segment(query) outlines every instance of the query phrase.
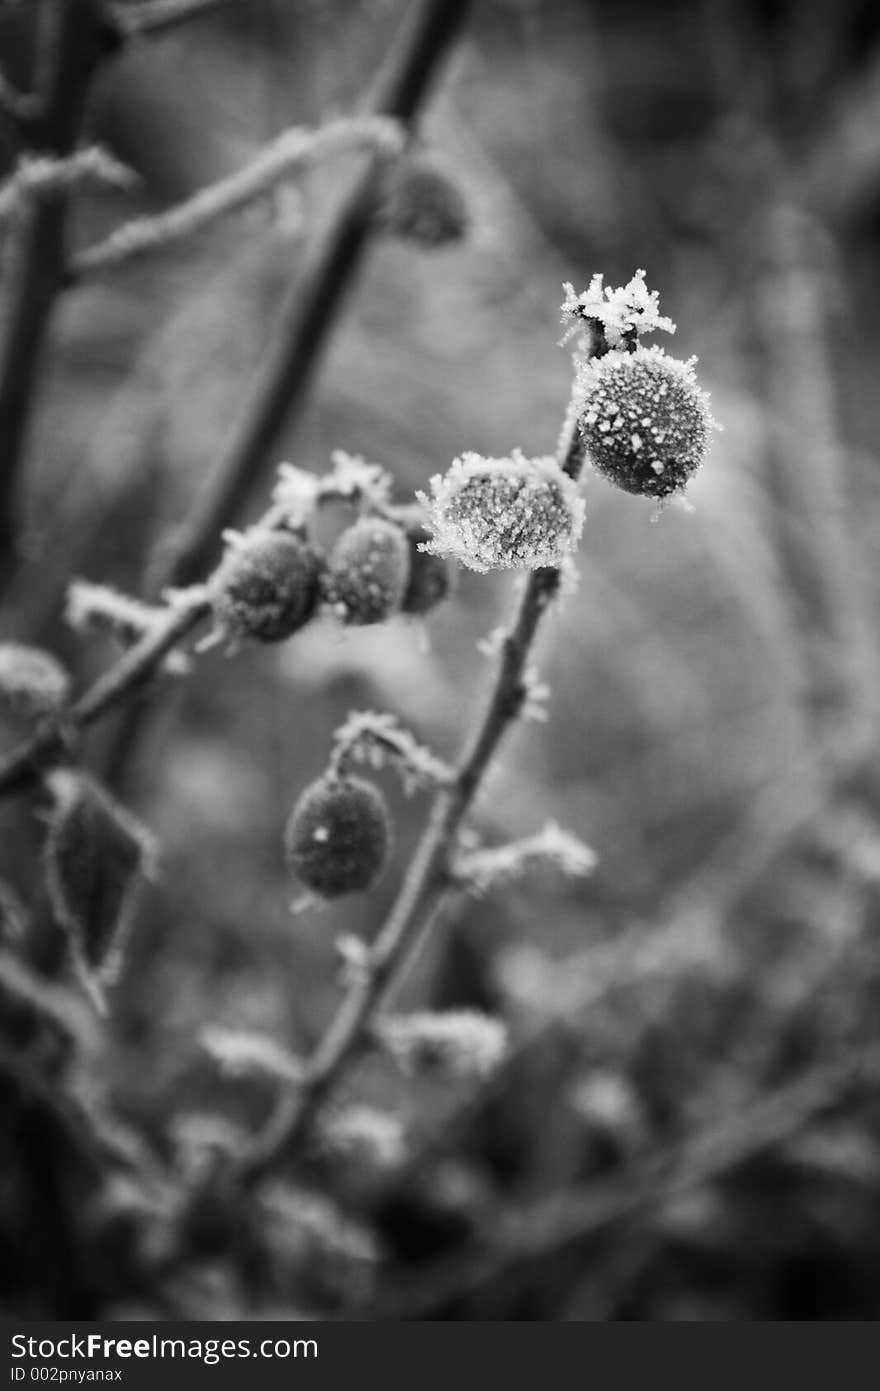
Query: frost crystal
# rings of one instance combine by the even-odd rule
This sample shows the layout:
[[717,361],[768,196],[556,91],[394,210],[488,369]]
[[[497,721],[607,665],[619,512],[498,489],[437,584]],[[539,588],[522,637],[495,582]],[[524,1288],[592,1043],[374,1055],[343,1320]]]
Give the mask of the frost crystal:
[[648,290],[645,283],[645,271],[640,268],[625,286],[613,289],[603,286],[604,277],[600,272],[594,275],[587,290],[577,296],[571,283],[564,283],[565,298],[562,307],[562,321],[569,325],[564,341],[586,324],[592,322],[601,326],[608,347],[613,349],[640,335],[656,331],[675,332],[675,324],[668,318],[659,314],[659,292]]
[[452,866],[455,877],[471,895],[479,897],[499,886],[523,877],[535,862],[553,865],[563,876],[584,877],[592,873],[596,863],[595,853],[577,838],[551,821],[535,835],[498,847],[477,849],[460,855]]
[[379,1255],[376,1238],[365,1226],[348,1218],[337,1205],[319,1193],[277,1182],[261,1189],[258,1200],[259,1211],[265,1223],[265,1230],[279,1256],[288,1259],[305,1244],[328,1254],[338,1255],[354,1261],[372,1263]]
[[200,1043],[224,1074],[231,1077],[252,1075],[265,1076],[292,1084],[298,1083],[302,1076],[302,1064],[285,1047],[270,1036],[218,1026],[208,1026],[200,1033]]
[[581,363],[578,370],[579,426],[592,465],[624,491],[661,499],[684,487],[706,457],[714,421],[710,412],[708,395],[700,389],[693,368],[694,358],[686,362],[667,356],[661,348],[653,347],[609,352],[604,356]]
[[364,507],[381,511],[389,504],[393,482],[391,474],[379,465],[339,449],[331,454],[332,470],[325,474],[317,475],[286,462],[279,465],[277,482],[272,494],[273,504],[279,509],[287,526],[294,529],[307,523],[318,504],[338,500],[358,503]]
[[395,717],[388,712],[353,711],[335,732],[332,766],[335,773],[342,773],[351,761],[367,763],[379,771],[389,760],[397,765],[407,792],[433,784],[447,784],[453,780],[453,770],[428,749],[420,745],[410,732],[400,727]]
[[584,504],[572,480],[564,473],[553,457],[527,458],[518,449],[508,458],[486,458],[470,451],[454,461],[447,473],[431,479],[432,498],[418,495],[430,508],[430,526],[434,536],[425,548],[432,554],[452,556],[473,570],[484,572],[494,569],[523,568],[534,569],[557,565],[576,546],[584,524]]
[[398,1164],[405,1158],[406,1146],[403,1122],[397,1117],[367,1105],[358,1105],[338,1112],[325,1121],[320,1136],[323,1147],[327,1150],[381,1168]]
[[436,1013],[428,1011],[390,1017],[377,1026],[377,1038],[406,1074],[435,1069],[461,1077],[472,1076],[485,1077],[491,1074],[503,1059],[508,1047],[507,1029],[502,1022],[476,1010],[458,1010]]

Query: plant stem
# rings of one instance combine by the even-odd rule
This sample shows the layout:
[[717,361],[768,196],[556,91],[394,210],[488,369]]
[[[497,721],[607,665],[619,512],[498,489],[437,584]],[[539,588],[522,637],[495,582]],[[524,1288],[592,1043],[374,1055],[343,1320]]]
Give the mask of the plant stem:
[[[388,919],[309,1060],[299,1084],[281,1094],[274,1112],[239,1166],[237,1178],[251,1185],[294,1152],[326,1099],[338,1087],[367,1044],[375,1014],[420,943],[428,937],[456,892],[449,879],[448,862],[463,820],[506,731],[520,714],[526,695],[524,676],[532,647],[543,617],[560,586],[561,570],[548,567],[533,572],[525,583],[517,608],[501,642],[498,664],[488,702],[458,765],[452,784],[438,791],[428,823]],[[574,421],[570,418],[559,452],[561,465],[570,477],[577,478],[582,464],[582,450]]]
[[[11,260],[11,298],[0,362],[0,574],[11,569],[16,536],[15,507],[27,436],[35,398],[41,357],[54,303],[63,285],[65,235],[70,197],[68,190],[61,188],[33,200],[21,220]],[[60,158],[70,155],[78,139],[89,89],[98,65],[119,40],[97,0],[55,0],[49,15],[51,21],[43,86],[25,126],[30,148]]]
[[171,208],[154,215],[142,216],[115,228],[106,238],[76,255],[67,270],[70,284],[84,276],[113,268],[139,256],[163,250],[198,233],[230,213],[265,195],[285,178],[341,151],[380,149],[395,153],[403,139],[395,123],[385,118],[352,118],[328,122],[315,131],[292,126],[262,148],[254,158],[234,173],[204,187]]
[[[0,798],[23,790],[38,780],[46,766],[62,756],[72,737],[124,702],[153,675],[167,654],[213,612],[209,586],[197,586],[178,595],[165,609],[145,633],[124,652],[61,717],[47,722],[26,741],[0,761]],[[284,510],[273,504],[262,515],[259,525],[272,528],[283,524]]]
[[[375,206],[386,156],[374,153],[365,172],[346,201],[325,242],[304,295],[295,294],[282,318],[276,345],[262,369],[246,413],[210,485],[164,555],[160,573],[155,576],[156,588],[189,583],[209,566],[223,529],[237,519],[282,431],[302,408],[311,378],[365,254],[373,227]],[[465,20],[469,0],[424,0],[412,20],[406,21],[389,62],[389,72],[371,106],[373,115],[392,118],[410,131],[441,64]]]
[[[167,586],[185,585],[207,570],[223,529],[237,521],[283,429],[293,422],[306,401],[309,385],[367,250],[374,225],[374,212],[388,155],[376,151],[330,227],[304,293],[296,292],[283,315],[276,343],[256,383],[248,408],[218,469],[177,532],[164,540],[149,573],[150,589],[157,593]],[[464,23],[470,0],[425,0],[407,16],[366,113],[395,120],[409,136],[440,67]],[[109,785],[122,790],[149,706],[131,705],[110,748],[104,771]]]

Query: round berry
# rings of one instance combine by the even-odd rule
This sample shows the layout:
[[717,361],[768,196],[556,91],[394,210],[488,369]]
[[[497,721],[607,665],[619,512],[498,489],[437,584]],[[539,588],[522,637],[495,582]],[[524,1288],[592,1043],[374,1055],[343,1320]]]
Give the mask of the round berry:
[[319,585],[322,563],[319,553],[302,537],[291,532],[257,526],[232,541],[215,577],[214,609],[220,628],[233,637],[246,636],[268,643],[283,640],[298,630],[313,616],[319,596]]
[[390,852],[392,833],[390,819],[385,797],[377,787],[364,779],[328,773],[309,785],[298,798],[285,829],[284,840],[287,862],[296,877],[316,895],[328,899],[371,888],[382,875]]
[[638,348],[635,352],[615,351],[583,364],[578,381],[582,396],[578,424],[593,467],[624,491],[661,499],[684,487],[706,457],[713,422],[707,396],[698,386],[692,364],[668,356],[660,348]]
[[469,230],[470,218],[466,199],[458,183],[436,160],[420,154],[400,162],[389,174],[377,214],[379,225],[390,234],[430,249],[452,244],[462,240]]
[[323,579],[323,595],[341,621],[350,625],[366,625],[382,622],[400,610],[410,579],[410,547],[404,532],[392,522],[376,517],[362,517],[340,535],[331,553]]
[[507,458],[486,458],[471,452],[454,461],[447,474],[431,479],[430,524],[432,531],[431,552],[454,557],[473,570],[484,572],[494,569],[521,568],[535,569],[558,565],[579,539],[584,519],[584,505],[573,483],[553,457],[527,458],[517,449]]

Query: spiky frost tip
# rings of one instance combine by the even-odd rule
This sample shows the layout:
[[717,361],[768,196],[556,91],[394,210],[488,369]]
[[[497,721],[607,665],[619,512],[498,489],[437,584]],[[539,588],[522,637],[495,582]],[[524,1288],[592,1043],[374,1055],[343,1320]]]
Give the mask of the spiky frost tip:
[[659,314],[659,293],[647,289],[644,270],[640,268],[626,285],[612,289],[604,286],[604,276],[600,273],[594,274],[587,290],[577,296],[571,283],[563,284],[565,296],[562,306],[562,321],[569,326],[563,342],[580,329],[591,323],[599,325],[603,331],[607,347],[612,350],[644,334],[659,331],[675,333],[675,325],[670,319]]
[[454,461],[447,473],[431,479],[431,497],[417,494],[429,508],[429,523],[433,538],[424,547],[429,553],[453,557],[468,567],[481,573],[499,569],[535,569],[557,565],[576,546],[584,525],[584,504],[574,484],[552,456],[528,458],[516,449],[508,458],[487,458],[469,451]]

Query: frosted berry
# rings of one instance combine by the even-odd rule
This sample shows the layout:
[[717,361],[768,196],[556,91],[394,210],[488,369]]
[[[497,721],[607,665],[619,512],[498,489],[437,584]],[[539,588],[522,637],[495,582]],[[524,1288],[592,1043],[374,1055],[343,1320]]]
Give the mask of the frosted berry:
[[285,829],[284,840],[287,861],[294,874],[306,887],[320,897],[328,899],[371,888],[381,876],[390,853],[392,830],[385,797],[377,787],[363,779],[328,773],[309,785],[298,798]]
[[276,642],[287,638],[303,626],[313,616],[319,596],[319,583],[322,564],[320,554],[301,535],[257,526],[232,540],[214,579],[214,609],[218,625],[224,634],[233,638],[250,637],[262,642]]
[[366,625],[382,622],[400,610],[410,581],[410,547],[404,532],[394,523],[378,517],[362,517],[340,535],[331,553],[323,579],[323,595],[343,624]]
[[692,364],[667,356],[660,348],[640,348],[631,353],[616,351],[582,365],[578,379],[582,397],[578,425],[593,467],[626,492],[661,499],[683,488],[705,459],[713,423],[707,396],[698,385]]
[[452,556],[473,570],[484,572],[495,569],[557,566],[578,540],[584,523],[584,505],[573,482],[552,457],[528,458],[516,449],[508,459],[486,458],[471,452],[454,461],[446,475],[431,479],[432,496],[429,502],[432,537],[428,547],[433,554]]

